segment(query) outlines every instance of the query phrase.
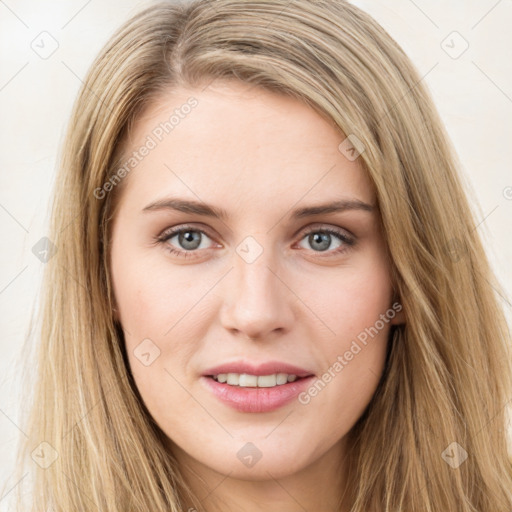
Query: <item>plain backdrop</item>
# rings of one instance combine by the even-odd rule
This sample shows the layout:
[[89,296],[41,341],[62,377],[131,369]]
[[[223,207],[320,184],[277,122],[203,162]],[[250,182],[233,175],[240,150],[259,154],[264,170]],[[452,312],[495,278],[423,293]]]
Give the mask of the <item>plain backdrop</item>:
[[[37,297],[43,265],[31,249],[47,232],[48,208],[56,161],[73,101],[90,64],[108,38],[121,23],[147,3],[134,0],[56,0],[49,2],[22,0],[0,0],[0,227],[1,231],[0,282],[0,486],[6,481],[8,491],[18,483],[12,478],[15,444],[21,433],[18,415],[23,406],[23,397],[19,394],[20,350]],[[471,202],[479,213],[476,229],[482,236],[494,269],[507,294],[502,300],[510,322],[512,318],[511,294],[512,290],[512,58],[512,0],[358,0],[353,2],[371,14],[395,39],[411,58],[432,95],[462,163],[465,180],[472,191]],[[7,510],[9,495],[0,497],[0,510]]]

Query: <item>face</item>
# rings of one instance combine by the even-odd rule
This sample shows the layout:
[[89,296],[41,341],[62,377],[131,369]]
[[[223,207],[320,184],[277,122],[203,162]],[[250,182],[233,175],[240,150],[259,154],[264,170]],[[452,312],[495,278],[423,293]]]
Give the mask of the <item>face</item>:
[[347,138],[321,116],[299,101],[238,83],[215,82],[206,89],[174,89],[156,103],[134,124],[125,159],[137,158],[124,180],[112,229],[111,267],[118,318],[123,328],[130,368],[147,409],[166,435],[177,457],[193,466],[245,479],[279,478],[295,474],[322,461],[337,461],[343,450],[343,440],[371,400],[383,370],[390,326],[400,321],[399,307],[393,308],[390,269],[371,184],[357,160],[339,146]]

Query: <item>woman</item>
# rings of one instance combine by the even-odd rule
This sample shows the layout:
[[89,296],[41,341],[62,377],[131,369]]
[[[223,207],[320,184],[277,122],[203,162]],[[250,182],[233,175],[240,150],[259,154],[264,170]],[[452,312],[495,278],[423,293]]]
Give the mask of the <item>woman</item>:
[[36,470],[32,510],[187,511],[271,510],[374,511],[511,511],[512,475],[504,417],[512,389],[508,352],[509,332],[492,287],[497,289],[458,175],[456,159],[432,102],[408,58],[384,30],[365,13],[344,1],[196,0],[181,6],[166,2],[151,7],[129,20],[105,47],[93,65],[77,101],[67,137],[55,197],[50,238],[58,249],[47,268],[37,382],[24,453]]

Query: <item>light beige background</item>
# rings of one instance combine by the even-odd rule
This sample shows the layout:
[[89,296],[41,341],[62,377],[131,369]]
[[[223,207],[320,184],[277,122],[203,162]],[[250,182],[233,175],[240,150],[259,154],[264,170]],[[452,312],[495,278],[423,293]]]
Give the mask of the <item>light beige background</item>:
[[[30,315],[36,301],[43,265],[30,250],[46,233],[47,214],[51,187],[55,174],[55,163],[72,103],[90,63],[115,28],[145,3],[134,0],[56,0],[48,3],[25,0],[0,0],[0,226],[1,231],[0,282],[0,485],[7,481],[9,489],[18,483],[11,476],[15,441],[24,434],[18,428],[18,415],[24,399],[18,395],[19,367],[19,348],[28,329]],[[512,130],[512,0],[353,0],[356,4],[374,16],[402,46],[412,59],[432,94],[462,162],[466,180],[474,192],[473,202],[480,205],[478,230],[482,235],[495,270],[508,295],[503,301],[508,317],[512,319],[511,295],[512,291]],[[0,496],[0,510],[8,510],[9,497]]]

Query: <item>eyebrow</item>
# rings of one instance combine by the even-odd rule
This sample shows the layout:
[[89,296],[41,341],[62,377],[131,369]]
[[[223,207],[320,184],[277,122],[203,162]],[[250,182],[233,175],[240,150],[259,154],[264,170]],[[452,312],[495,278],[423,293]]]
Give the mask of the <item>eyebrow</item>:
[[[164,210],[171,210],[215,218],[223,220],[227,220],[229,216],[227,211],[220,207],[213,206],[203,202],[176,198],[168,198],[156,201],[146,206],[142,211],[144,212]],[[292,211],[291,216],[292,219],[298,219],[318,215],[335,213],[354,210],[373,212],[375,207],[358,199],[342,199],[323,204],[307,206]]]

